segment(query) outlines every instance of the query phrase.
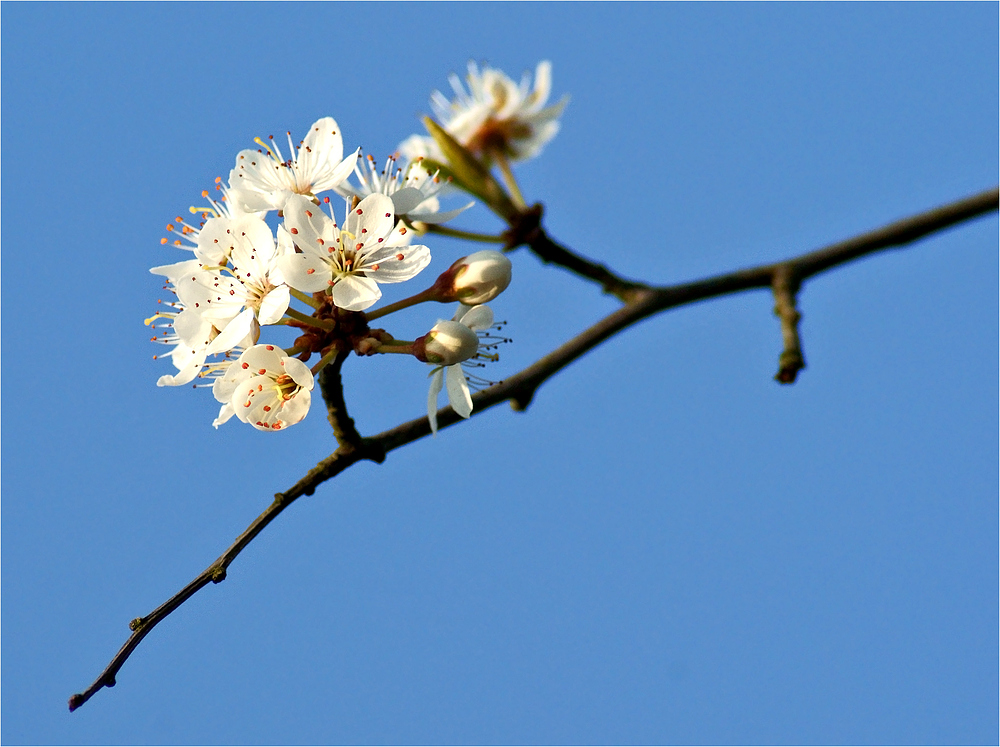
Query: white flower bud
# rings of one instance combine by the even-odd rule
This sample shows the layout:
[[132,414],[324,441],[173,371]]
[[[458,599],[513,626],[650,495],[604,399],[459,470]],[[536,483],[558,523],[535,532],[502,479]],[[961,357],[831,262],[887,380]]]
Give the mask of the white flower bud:
[[512,265],[509,259],[502,253],[494,250],[483,250],[472,254],[456,262],[456,269],[454,285],[456,299],[469,306],[485,303],[493,299],[508,287],[511,280]]
[[424,352],[427,361],[437,365],[448,366],[460,363],[470,358],[477,353],[479,346],[479,339],[475,331],[461,323],[453,321],[439,321],[426,336]]

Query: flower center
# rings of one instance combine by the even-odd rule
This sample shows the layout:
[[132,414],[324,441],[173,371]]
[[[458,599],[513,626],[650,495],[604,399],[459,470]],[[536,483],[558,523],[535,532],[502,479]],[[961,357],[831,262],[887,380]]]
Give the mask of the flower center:
[[273,387],[277,398],[284,401],[292,399],[301,387],[287,374],[280,374],[275,378]]

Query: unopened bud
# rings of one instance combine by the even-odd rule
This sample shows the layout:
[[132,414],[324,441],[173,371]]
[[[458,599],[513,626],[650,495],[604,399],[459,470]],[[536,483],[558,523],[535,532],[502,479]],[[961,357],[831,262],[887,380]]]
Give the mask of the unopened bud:
[[511,281],[512,263],[503,253],[493,250],[483,250],[472,254],[456,262],[458,269],[455,278],[456,299],[469,306],[485,303],[492,300],[507,288]]
[[478,352],[479,342],[477,334],[466,325],[453,321],[439,321],[428,334],[415,341],[415,345],[417,357],[424,361],[438,365],[448,366],[460,363],[474,356]]
[[511,280],[512,265],[509,259],[502,253],[494,250],[483,250],[457,260],[452,266],[439,277],[434,286],[435,300],[442,302],[459,301],[468,306],[478,305],[492,300],[508,287]]

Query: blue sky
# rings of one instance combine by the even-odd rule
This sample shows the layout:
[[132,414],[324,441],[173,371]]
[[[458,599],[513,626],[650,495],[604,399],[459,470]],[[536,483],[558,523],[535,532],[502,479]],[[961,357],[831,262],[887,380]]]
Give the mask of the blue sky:
[[[7,419],[3,428],[2,617],[2,740],[7,743],[996,743],[998,736],[997,215],[814,278],[799,295],[807,368],[792,388],[772,382],[781,340],[768,294],[756,292],[694,305],[648,320],[590,354],[543,387],[527,414],[503,407],[392,454],[383,466],[361,464],[290,508],[232,565],[227,582],[204,590],[146,639],[110,689],[70,716],[65,699],[90,684],[128,635],[127,620],[150,611],[209,564],[268,502],[335,447],[325,420],[315,413],[288,433],[262,434],[233,422],[215,432],[209,392],[155,387],[166,368],[142,323],[163,293],[147,268],[182,258],[159,245],[165,223],[184,211],[258,134],[301,133],[319,116],[335,116],[348,144],[382,157],[418,128],[431,91],[474,58],[518,76],[544,58],[553,61],[554,95],[571,94],[558,137],[517,173],[528,199],[545,202],[547,230],[560,241],[626,275],[657,283],[679,282],[797,254],[993,186],[998,181],[996,4],[674,5],[23,4],[3,3],[3,315]],[[519,250],[511,288],[492,305],[510,335],[495,377],[510,375],[616,307],[595,289]],[[347,403],[367,435],[422,414],[427,383],[423,365],[396,356],[347,362]],[[431,236],[434,273],[474,247]],[[479,207],[455,222],[485,232],[501,227]],[[401,316],[401,334],[421,334],[425,318]],[[38,351],[27,376],[20,361]]]

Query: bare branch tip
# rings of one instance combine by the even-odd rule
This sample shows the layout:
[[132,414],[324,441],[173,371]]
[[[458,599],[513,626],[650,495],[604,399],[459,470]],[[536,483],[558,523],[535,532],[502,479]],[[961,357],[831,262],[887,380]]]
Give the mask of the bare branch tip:
[[782,384],[791,384],[795,383],[798,373],[806,367],[804,359],[800,351],[794,350],[783,351],[779,359],[779,369],[774,379]]

